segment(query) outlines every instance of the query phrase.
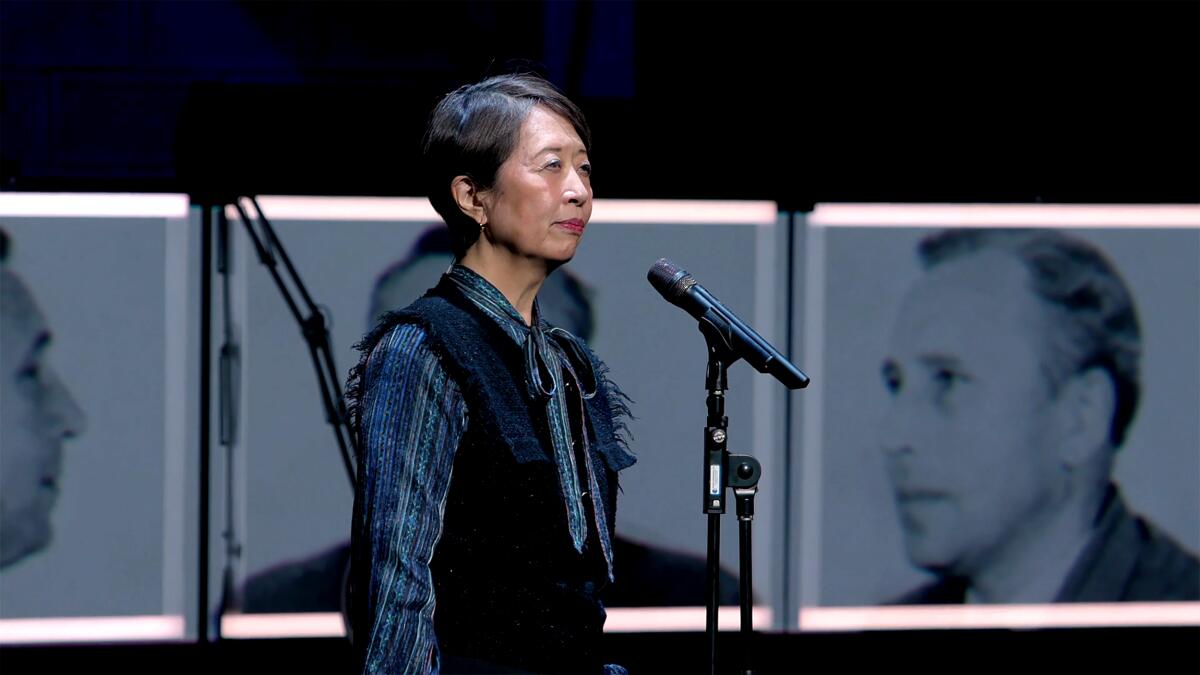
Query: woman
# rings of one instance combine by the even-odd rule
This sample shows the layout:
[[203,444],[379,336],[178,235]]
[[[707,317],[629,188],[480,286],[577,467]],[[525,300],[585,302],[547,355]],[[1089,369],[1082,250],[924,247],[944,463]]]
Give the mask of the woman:
[[548,672],[598,672],[605,670],[597,650],[605,616],[601,596],[611,580],[617,472],[635,462],[619,435],[625,397],[605,379],[605,368],[578,338],[541,320],[535,296],[549,273],[573,257],[592,211],[588,128],[578,108],[546,81],[532,75],[504,75],[463,87],[444,97],[431,114],[424,147],[430,201],[449,226],[457,262],[421,300],[388,316],[358,345],[364,354],[348,385],[352,419],[363,446],[355,504],[351,593],[352,637],[368,672],[413,672],[514,669]]

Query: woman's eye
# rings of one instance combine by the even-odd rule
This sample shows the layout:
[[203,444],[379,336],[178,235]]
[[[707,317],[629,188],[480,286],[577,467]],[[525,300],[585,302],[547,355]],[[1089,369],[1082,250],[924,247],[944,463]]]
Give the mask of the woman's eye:
[[592,165],[589,163],[585,163],[580,166],[578,170],[582,175],[590,177],[592,173]]
[[560,169],[562,165],[559,160],[555,159],[556,160],[551,160],[543,167],[546,169],[555,170]]

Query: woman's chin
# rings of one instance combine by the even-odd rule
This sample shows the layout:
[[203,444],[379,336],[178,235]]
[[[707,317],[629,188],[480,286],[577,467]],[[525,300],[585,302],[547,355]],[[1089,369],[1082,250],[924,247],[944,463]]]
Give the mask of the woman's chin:
[[574,256],[577,250],[578,244],[578,239],[551,250],[546,256],[548,265],[555,267],[569,262]]

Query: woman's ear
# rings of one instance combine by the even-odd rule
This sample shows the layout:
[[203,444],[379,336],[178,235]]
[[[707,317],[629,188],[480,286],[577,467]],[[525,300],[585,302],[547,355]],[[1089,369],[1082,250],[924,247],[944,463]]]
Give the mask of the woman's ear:
[[461,175],[452,180],[451,188],[454,199],[461,211],[481,226],[486,224],[486,214],[480,192],[475,184],[469,177]]

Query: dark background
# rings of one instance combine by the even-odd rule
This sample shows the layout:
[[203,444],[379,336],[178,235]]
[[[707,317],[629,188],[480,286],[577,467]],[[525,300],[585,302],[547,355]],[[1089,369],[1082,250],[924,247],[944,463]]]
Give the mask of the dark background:
[[595,129],[596,193],[602,197],[765,198],[802,208],[813,201],[1196,202],[1200,200],[1200,8],[1197,2],[901,2],[680,2],[636,0],[520,2],[245,2],[233,1],[83,2],[3,0],[0,4],[1,182],[8,189],[187,191],[216,187],[255,193],[417,195],[414,173],[423,120],[436,98],[457,85],[522,63],[549,76],[584,107]]
[[[522,65],[548,75],[587,111],[594,130],[595,188],[600,197],[775,199],[786,209],[803,209],[818,201],[1159,203],[1200,201],[1200,2],[679,2],[635,0],[519,2],[240,2],[236,1],[82,2],[1,0],[0,5],[0,185],[9,190],[170,191],[206,197],[228,193],[416,195],[417,146],[426,114],[438,96],[463,83]],[[760,672],[1200,672],[1200,629],[1173,628],[766,635],[754,646]],[[1,658],[4,672],[337,672],[345,669],[346,645],[336,639],[240,643],[6,648]],[[700,672],[705,664],[703,634],[609,636],[616,657],[637,672]],[[731,635],[722,659],[735,655]]]

